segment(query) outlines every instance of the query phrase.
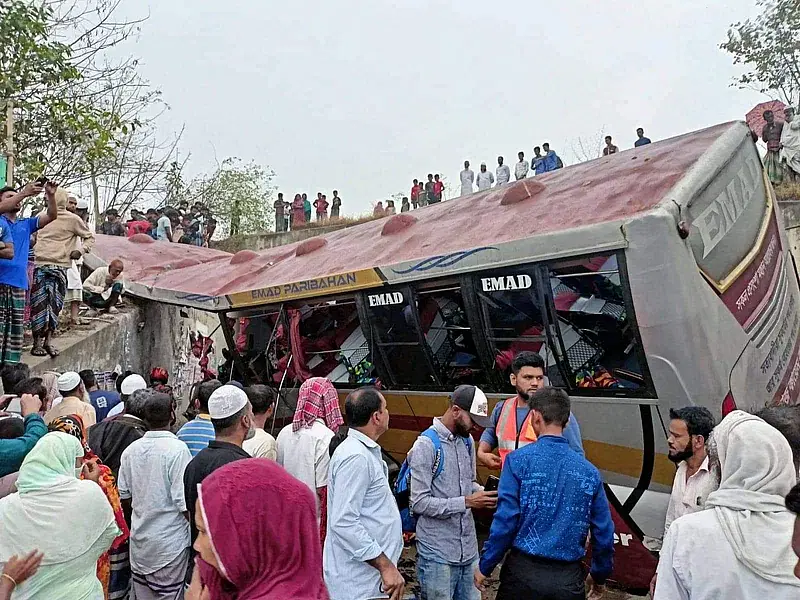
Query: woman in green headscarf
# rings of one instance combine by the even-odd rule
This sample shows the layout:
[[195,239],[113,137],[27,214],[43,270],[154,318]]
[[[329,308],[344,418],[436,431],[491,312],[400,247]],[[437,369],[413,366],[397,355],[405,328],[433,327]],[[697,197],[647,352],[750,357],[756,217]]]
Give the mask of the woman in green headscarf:
[[[84,448],[76,437],[60,432],[45,434],[23,461],[17,482],[18,492],[0,500],[0,568],[14,555],[23,556],[36,549],[45,554],[37,573],[14,589],[14,600],[103,600],[103,588],[96,575],[97,560],[111,545],[120,532],[115,520],[113,511],[101,488],[95,481],[79,479],[83,462]],[[89,478],[100,472],[86,465],[83,470]]]

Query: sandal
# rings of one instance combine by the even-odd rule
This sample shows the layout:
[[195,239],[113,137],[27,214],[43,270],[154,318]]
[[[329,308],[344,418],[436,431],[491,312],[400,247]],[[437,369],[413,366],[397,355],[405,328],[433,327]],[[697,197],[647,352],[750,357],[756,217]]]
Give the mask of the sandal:
[[40,357],[48,356],[48,352],[42,347],[40,346],[36,346],[38,347],[34,347],[31,351],[31,355],[35,356]]
[[58,356],[59,355],[59,351],[49,344],[44,344],[43,348],[48,355],[52,358],[54,358]]

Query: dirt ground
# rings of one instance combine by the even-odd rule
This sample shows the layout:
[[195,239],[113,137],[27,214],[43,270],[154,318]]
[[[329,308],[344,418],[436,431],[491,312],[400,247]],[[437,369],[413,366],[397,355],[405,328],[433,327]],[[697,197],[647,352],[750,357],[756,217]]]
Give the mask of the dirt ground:
[[[416,552],[415,546],[410,546],[405,548],[399,562],[399,569],[403,575],[407,582],[405,599],[412,600],[417,597],[418,587],[416,580],[416,570],[415,566]],[[649,595],[642,599],[642,597],[632,596],[620,591],[609,589],[604,600],[650,600]],[[488,591],[483,594],[482,600],[495,600],[498,586],[498,581],[493,581],[490,586]],[[498,569],[495,573],[499,573]]]

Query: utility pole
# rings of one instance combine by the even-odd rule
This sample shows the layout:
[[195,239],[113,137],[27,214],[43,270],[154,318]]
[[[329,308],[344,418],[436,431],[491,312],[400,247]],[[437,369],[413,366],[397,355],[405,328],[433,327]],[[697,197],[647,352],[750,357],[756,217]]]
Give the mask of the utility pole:
[[14,162],[14,127],[13,100],[8,99],[6,102],[6,182],[6,186],[13,186]]

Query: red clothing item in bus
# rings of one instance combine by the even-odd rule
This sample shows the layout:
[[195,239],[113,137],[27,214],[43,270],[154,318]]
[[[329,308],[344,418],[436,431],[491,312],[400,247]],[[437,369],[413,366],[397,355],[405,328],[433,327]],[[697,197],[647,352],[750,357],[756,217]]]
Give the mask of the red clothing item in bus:
[[131,237],[136,234],[141,233],[149,233],[151,226],[150,221],[128,221],[125,223],[127,231],[127,237]]

